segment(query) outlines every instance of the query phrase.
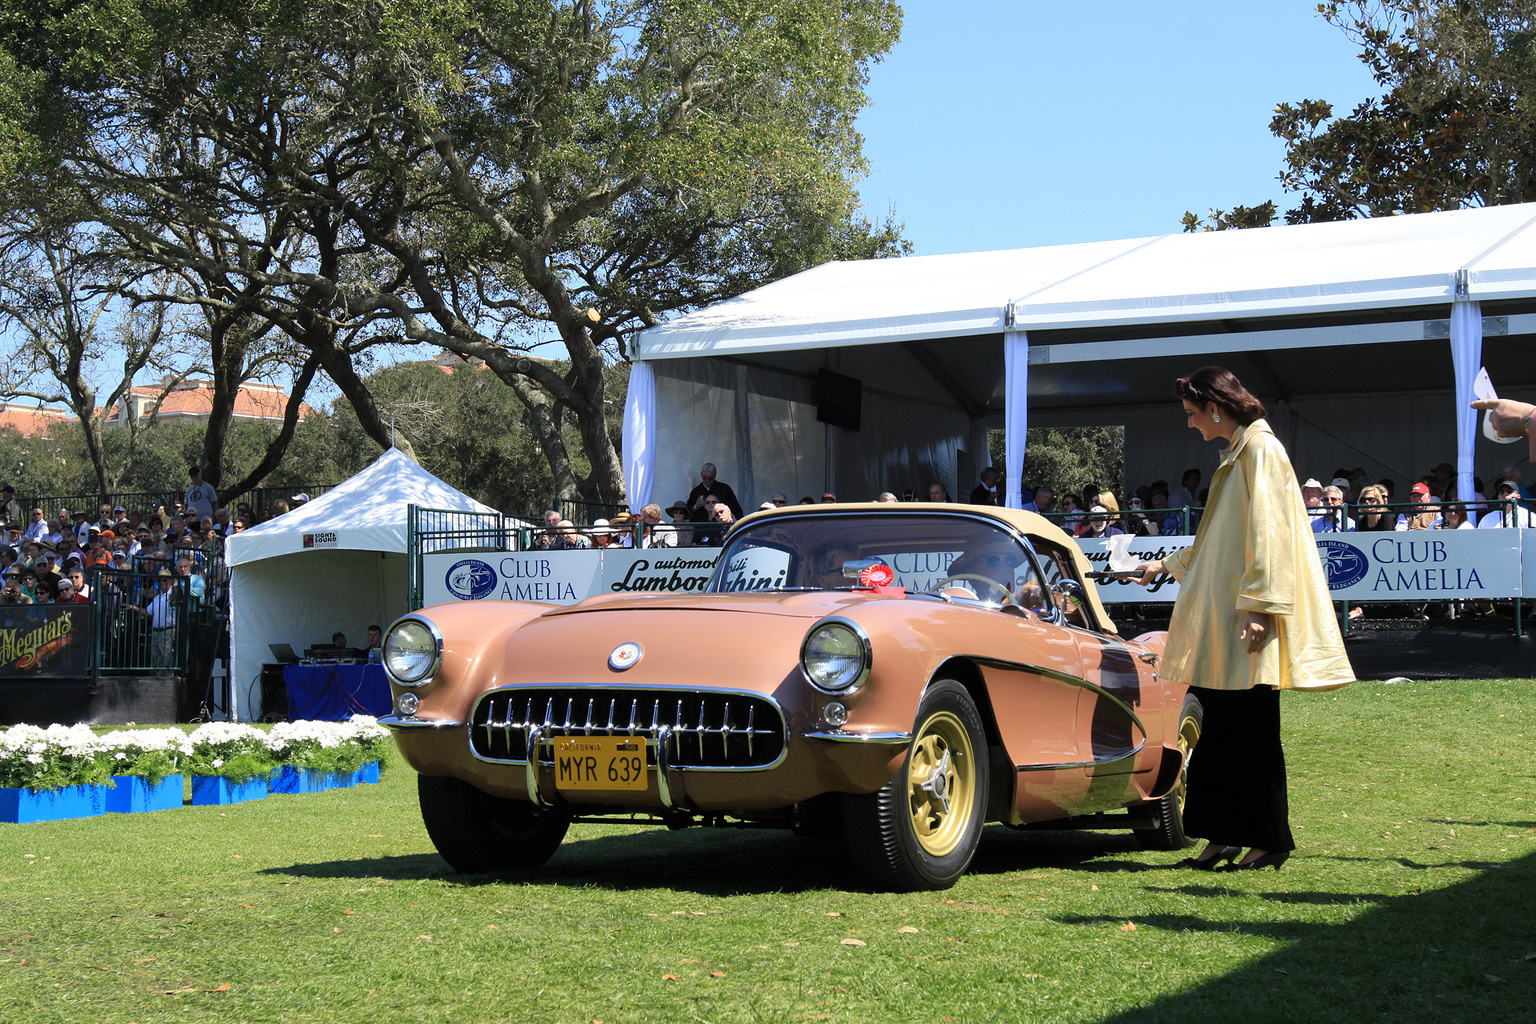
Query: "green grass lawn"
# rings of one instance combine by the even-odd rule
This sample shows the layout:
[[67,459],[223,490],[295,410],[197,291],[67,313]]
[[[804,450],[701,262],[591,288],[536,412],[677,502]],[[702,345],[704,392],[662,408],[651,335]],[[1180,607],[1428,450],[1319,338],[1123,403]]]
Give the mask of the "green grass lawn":
[[1536,1018],[1536,754],[1531,741],[1536,682],[1520,680],[1353,686],[1333,694],[1285,696],[1295,857],[1280,873],[1205,874],[1168,868],[1178,855],[1143,853],[1127,834],[988,832],[972,872],[949,892],[897,895],[862,892],[835,843],[777,833],[577,826],[543,873],[530,881],[452,875],[433,852],[416,813],[414,774],[397,761],[381,785],[237,805],[0,828],[0,1022],[393,1022],[955,1021],[1530,1022]]

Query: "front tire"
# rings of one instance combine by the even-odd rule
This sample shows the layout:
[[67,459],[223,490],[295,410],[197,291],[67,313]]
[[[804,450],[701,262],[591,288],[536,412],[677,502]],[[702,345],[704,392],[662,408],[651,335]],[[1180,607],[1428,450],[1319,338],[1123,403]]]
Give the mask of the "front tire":
[[1203,708],[1198,699],[1192,694],[1186,694],[1181,708],[1178,745],[1183,755],[1184,765],[1180,770],[1178,780],[1172,789],[1157,801],[1157,825],[1153,828],[1136,830],[1135,834],[1142,847],[1149,850],[1172,851],[1181,850],[1194,844],[1194,840],[1185,835],[1182,816],[1187,792],[1187,766],[1190,755],[1198,742],[1203,725]]
[[913,738],[904,767],[878,792],[845,796],[844,833],[855,863],[880,887],[901,891],[949,888],[968,867],[979,844],[987,803],[989,775],[988,749],[981,717],[965,687],[952,680],[939,680],[930,685],[919,706]]
[[461,779],[418,775],[418,799],[425,827],[435,847],[452,868],[463,873],[481,873],[515,869],[529,870],[542,866],[560,845],[569,826],[569,816],[563,812],[541,809],[529,803],[487,795]]

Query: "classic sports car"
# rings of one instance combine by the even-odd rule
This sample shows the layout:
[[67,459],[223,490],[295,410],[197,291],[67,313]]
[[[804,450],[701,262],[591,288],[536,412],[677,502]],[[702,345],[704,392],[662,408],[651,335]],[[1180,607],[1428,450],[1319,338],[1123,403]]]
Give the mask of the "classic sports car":
[[948,887],[966,869],[989,820],[1017,827],[1132,828],[1149,848],[1182,848],[1182,768],[1200,732],[1201,708],[1184,686],[1162,683],[1155,672],[1164,634],[1120,640],[1086,577],[1088,562],[1064,532],[1032,512],[943,504],[795,506],[752,514],[731,530],[706,593],[603,595],[567,607],[495,601],[441,605],[402,617],[390,626],[382,650],[398,714],[382,719],[419,775],[419,803],[430,838],[451,866],[466,872],[538,867],[555,851],[572,821],[842,828],[855,861],[877,886],[904,889]]

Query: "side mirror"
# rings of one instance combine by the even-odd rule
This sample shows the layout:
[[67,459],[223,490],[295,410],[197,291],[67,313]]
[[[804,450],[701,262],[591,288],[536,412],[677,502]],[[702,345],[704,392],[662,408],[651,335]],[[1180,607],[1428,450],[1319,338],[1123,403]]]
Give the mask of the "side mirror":
[[1082,602],[1086,596],[1083,586],[1075,580],[1063,578],[1057,581],[1052,585],[1052,589],[1057,595],[1068,598],[1076,602]]

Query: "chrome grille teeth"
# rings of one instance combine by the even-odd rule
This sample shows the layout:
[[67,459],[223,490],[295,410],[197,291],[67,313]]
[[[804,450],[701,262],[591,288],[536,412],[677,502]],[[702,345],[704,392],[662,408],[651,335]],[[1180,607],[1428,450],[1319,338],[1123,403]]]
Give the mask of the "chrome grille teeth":
[[[609,735],[645,736],[648,741],[648,762],[657,763],[657,743],[667,742],[666,760],[676,769],[750,769],[770,766],[781,757],[787,737],[782,717],[768,698],[737,692],[699,691],[631,691],[597,688],[526,687],[494,691],[483,696],[476,708],[469,740],[476,754],[485,760],[524,763],[533,755],[542,760],[542,750],[530,751],[529,740],[536,734],[540,748],[545,748],[562,735]],[[649,713],[642,716],[640,700],[650,700]],[[708,742],[709,733],[719,735],[719,745]],[[625,699],[631,704],[626,716],[620,706]],[[758,723],[758,711],[763,711],[766,725]],[[585,714],[577,704],[586,701]],[[697,742],[687,742],[690,733]]]

